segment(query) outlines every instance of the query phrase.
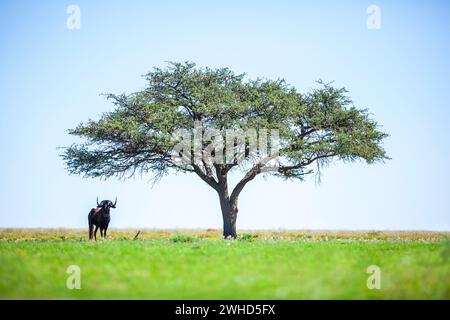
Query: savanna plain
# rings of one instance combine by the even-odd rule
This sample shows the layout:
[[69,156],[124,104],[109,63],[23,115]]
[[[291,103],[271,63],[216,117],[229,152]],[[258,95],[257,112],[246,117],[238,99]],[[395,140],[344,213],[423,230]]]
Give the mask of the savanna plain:
[[[118,229],[109,231],[107,240],[87,241],[87,230],[75,229],[0,229],[0,299],[7,299],[450,299],[450,232],[402,231],[316,231],[310,230],[288,231],[242,231],[237,240],[221,240],[221,230],[130,230]],[[78,266],[80,289],[68,289],[67,281],[73,274],[69,266]],[[379,267],[379,288],[369,288],[374,276],[369,266]]]

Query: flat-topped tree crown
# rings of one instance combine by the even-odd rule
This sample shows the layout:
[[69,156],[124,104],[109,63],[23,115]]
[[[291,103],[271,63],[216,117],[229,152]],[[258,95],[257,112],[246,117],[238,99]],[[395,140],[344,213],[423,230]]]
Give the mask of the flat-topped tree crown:
[[[236,74],[227,68],[216,69],[196,67],[193,62],[171,63],[164,69],[156,68],[146,75],[147,85],[144,90],[128,95],[106,95],[115,104],[115,111],[104,113],[98,121],[90,120],[68,132],[85,139],[84,143],[71,145],[62,155],[71,174],[82,174],[89,177],[129,177],[137,172],[150,173],[157,179],[172,171],[193,172],[218,193],[224,222],[224,237],[236,238],[236,222],[238,197],[245,185],[259,174],[272,174],[283,178],[302,179],[333,160],[353,161],[359,159],[371,163],[388,159],[381,143],[387,135],[379,130],[377,122],[370,118],[367,110],[354,107],[344,88],[335,88],[329,84],[320,83],[320,87],[303,95],[283,80],[247,80],[243,74]],[[243,171],[242,178],[232,190],[228,188],[227,175],[234,170]]]

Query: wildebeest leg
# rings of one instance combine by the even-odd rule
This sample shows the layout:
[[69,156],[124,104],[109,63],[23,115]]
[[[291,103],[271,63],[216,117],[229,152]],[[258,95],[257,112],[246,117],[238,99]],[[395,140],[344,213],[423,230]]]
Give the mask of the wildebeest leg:
[[92,240],[93,236],[93,226],[91,223],[89,226],[89,240]]
[[95,241],[96,239],[96,235],[98,230],[98,226],[95,227],[94,236]]
[[100,235],[102,240],[104,237],[104,231],[102,230],[104,230],[101,226],[100,229]]
[[106,234],[108,226],[106,224],[104,231],[104,237],[106,240]]

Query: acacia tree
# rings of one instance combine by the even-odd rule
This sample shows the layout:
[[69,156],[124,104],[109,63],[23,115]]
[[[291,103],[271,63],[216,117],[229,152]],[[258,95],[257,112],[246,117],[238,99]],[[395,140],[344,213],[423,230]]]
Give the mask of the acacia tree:
[[[145,76],[148,84],[144,90],[132,94],[106,95],[115,104],[115,111],[104,113],[98,121],[91,120],[70,130],[70,134],[84,138],[83,142],[66,148],[62,156],[71,174],[82,174],[88,177],[130,177],[137,173],[151,173],[155,180],[170,172],[194,173],[218,193],[223,219],[223,237],[236,238],[236,223],[239,196],[246,185],[260,174],[274,175],[286,179],[303,179],[307,175],[320,172],[320,168],[333,160],[354,161],[360,159],[370,164],[387,158],[381,142],[388,135],[378,130],[378,126],[365,109],[357,109],[347,95],[347,91],[321,82],[319,87],[306,94],[302,94],[283,80],[247,80],[243,74],[236,74],[228,69],[197,68],[194,63],[169,63],[165,69],[156,68]],[[179,148],[180,140],[174,132],[194,130],[196,123],[202,123],[202,135],[214,128],[214,133],[195,146]],[[248,135],[242,139],[228,138],[225,133],[226,129],[254,130],[258,142],[268,140],[268,153],[259,148],[249,148],[252,144]],[[229,174],[234,171],[243,176],[231,190],[228,183]],[[264,134],[276,130],[277,146],[275,151],[274,134],[269,134],[269,140]],[[189,161],[176,161],[182,158]]]

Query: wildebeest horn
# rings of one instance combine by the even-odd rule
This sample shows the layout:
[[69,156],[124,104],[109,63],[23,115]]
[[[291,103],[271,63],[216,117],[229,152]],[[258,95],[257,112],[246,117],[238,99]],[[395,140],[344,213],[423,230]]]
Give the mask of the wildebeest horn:
[[117,198],[116,196],[114,206],[116,206],[117,202]]
[[97,206],[99,206],[98,197],[97,195]]

